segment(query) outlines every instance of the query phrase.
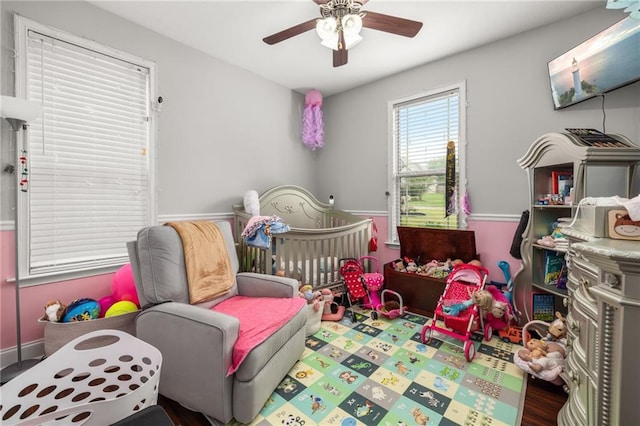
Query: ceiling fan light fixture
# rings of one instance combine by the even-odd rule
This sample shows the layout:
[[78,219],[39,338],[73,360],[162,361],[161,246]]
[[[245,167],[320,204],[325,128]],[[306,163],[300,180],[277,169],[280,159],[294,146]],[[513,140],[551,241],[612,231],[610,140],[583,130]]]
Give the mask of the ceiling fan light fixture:
[[338,50],[338,36],[336,32],[333,36],[322,40],[321,45],[330,49],[334,50]]
[[318,35],[323,41],[327,41],[333,38],[337,38],[337,28],[338,24],[336,19],[333,17],[328,17],[323,19],[318,19],[316,26],[316,31]]
[[360,31],[362,30],[362,18],[356,14],[347,15],[342,18],[342,24],[343,32],[345,40],[345,48],[349,49],[353,47],[359,43],[363,39],[360,35]]
[[355,14],[345,15],[342,19],[342,25],[345,35],[352,34],[359,35],[362,28],[362,19],[359,15]]

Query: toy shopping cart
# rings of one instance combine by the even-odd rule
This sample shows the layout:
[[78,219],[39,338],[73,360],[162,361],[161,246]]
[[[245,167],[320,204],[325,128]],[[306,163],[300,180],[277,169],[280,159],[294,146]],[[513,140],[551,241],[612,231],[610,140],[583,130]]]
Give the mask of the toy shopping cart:
[[[482,320],[479,306],[472,303],[472,293],[483,289],[489,272],[484,268],[480,268],[466,264],[456,266],[447,278],[445,288],[437,304],[432,321],[424,326],[421,332],[421,340],[426,343],[431,341],[433,330],[463,341],[465,358],[470,362],[475,357],[475,348],[471,339],[471,334],[482,328]],[[438,322],[443,323],[445,327],[439,326]]]

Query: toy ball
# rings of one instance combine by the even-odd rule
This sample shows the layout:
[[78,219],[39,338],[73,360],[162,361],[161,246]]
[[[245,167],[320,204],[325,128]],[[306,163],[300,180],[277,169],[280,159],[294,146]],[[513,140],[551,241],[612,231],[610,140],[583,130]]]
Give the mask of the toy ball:
[[138,311],[138,308],[134,302],[124,300],[126,301],[120,301],[113,304],[106,312],[104,316],[106,318],[122,315],[132,312]]
[[105,314],[110,307],[118,301],[117,299],[110,295],[102,298],[98,300],[98,302],[100,306],[100,316],[101,318],[105,316]]
[[112,283],[112,296],[118,301],[130,301],[139,306],[139,300],[132,271],[131,264],[127,263],[120,268],[115,274]]
[[61,322],[72,322],[85,321],[99,318],[100,310],[100,305],[96,300],[85,298],[75,300],[68,305],[66,313]]

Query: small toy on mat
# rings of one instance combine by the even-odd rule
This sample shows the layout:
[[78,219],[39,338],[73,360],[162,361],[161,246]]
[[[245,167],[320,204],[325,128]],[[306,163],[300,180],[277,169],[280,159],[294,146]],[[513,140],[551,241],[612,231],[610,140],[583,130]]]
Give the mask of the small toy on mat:
[[[381,303],[376,308],[376,312],[381,315],[389,319],[393,319],[401,316],[405,313],[402,296],[398,293],[392,290],[384,289],[381,293]],[[392,294],[399,300],[391,300],[385,301],[385,294]]]

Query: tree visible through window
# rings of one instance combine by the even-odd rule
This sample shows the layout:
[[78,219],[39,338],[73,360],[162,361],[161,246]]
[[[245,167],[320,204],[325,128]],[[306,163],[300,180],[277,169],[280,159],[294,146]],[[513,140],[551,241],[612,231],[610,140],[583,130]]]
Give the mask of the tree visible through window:
[[[390,241],[397,241],[396,226],[447,228],[464,228],[464,215],[460,210],[460,194],[464,194],[464,150],[459,148],[464,146],[462,131],[464,119],[464,84],[460,84],[407,99],[390,103],[392,146],[392,152],[390,180],[391,193],[390,212]],[[450,188],[447,188],[447,168],[450,172],[449,181]]]
[[24,278],[65,274],[73,275],[104,272],[128,261],[126,242],[134,239],[138,230],[152,222],[153,210],[149,154],[152,142],[150,101],[152,97],[154,68],[153,63],[69,34],[54,30],[22,17],[16,17],[18,62],[16,75],[20,76],[16,91],[42,104],[43,115],[31,123],[24,147],[29,167],[29,184],[27,193],[18,192],[20,273]]

